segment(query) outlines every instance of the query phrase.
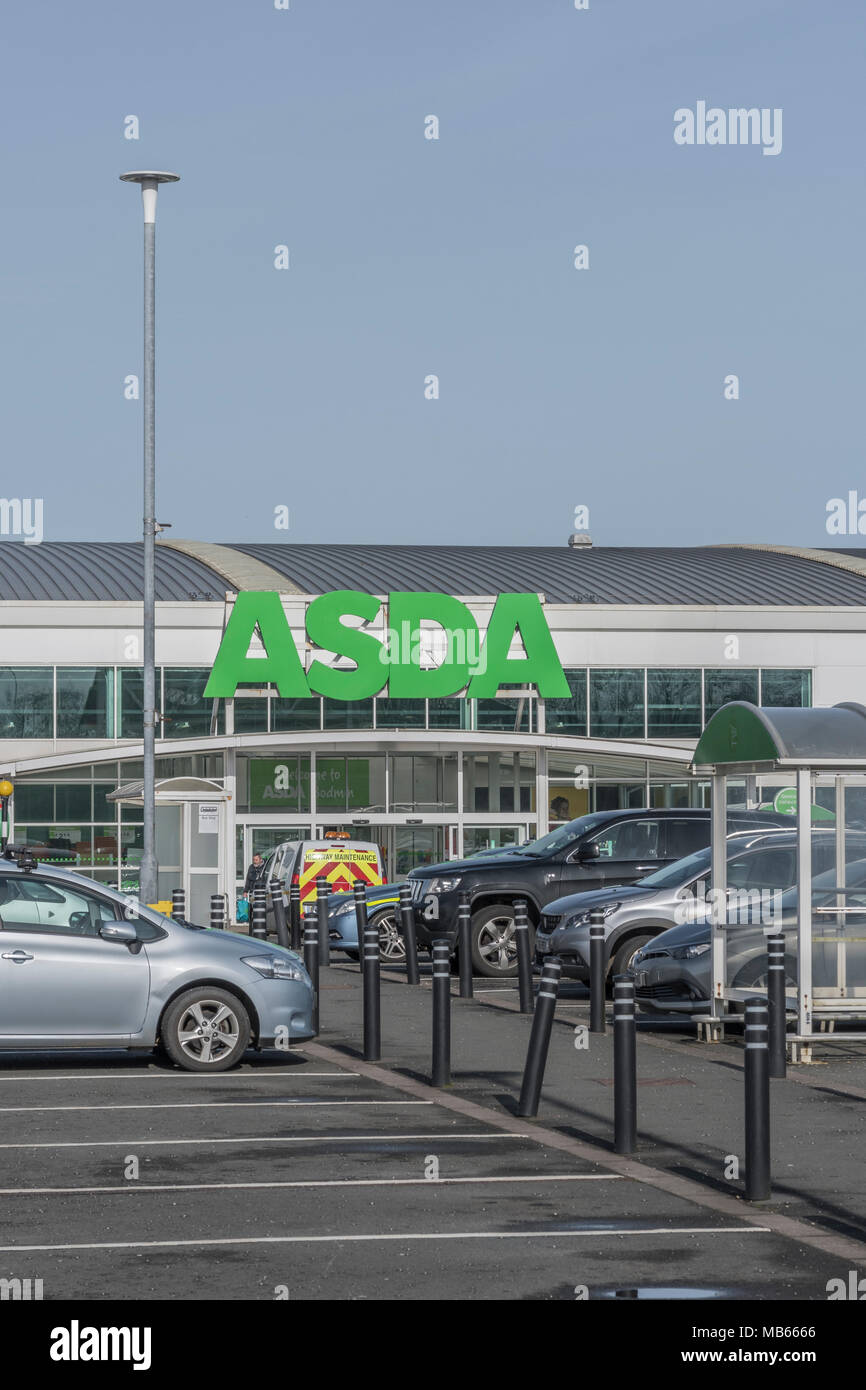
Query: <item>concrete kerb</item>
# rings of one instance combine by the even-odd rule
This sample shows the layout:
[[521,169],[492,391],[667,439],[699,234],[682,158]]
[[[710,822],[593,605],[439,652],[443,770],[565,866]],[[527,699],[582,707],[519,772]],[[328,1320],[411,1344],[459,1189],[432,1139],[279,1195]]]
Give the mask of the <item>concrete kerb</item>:
[[[826,1232],[799,1219],[768,1211],[764,1204],[750,1205],[738,1198],[709,1190],[696,1181],[662,1170],[635,1158],[613,1155],[608,1149],[585,1140],[578,1140],[537,1122],[518,1119],[441,1088],[433,1092],[431,1086],[384,1065],[369,1063],[320,1041],[305,1043],[306,1054],[345,1070],[350,1069],[372,1081],[419,1099],[435,1098],[436,1104],[464,1117],[529,1140],[683,1200],[727,1218],[734,1218],[838,1258],[866,1266],[866,1243]],[[509,1005],[454,998],[451,1003],[461,1009],[496,1008],[521,1016]],[[401,978],[383,975],[382,983],[408,988]]]

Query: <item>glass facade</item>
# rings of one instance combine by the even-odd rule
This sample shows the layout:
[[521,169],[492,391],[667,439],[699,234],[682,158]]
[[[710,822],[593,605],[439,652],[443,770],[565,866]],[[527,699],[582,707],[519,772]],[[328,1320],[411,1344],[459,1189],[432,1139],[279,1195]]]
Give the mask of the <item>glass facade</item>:
[[647,738],[699,738],[703,728],[701,672],[673,669],[649,669],[647,673]]
[[587,670],[565,670],[567,682],[572,693],[570,698],[549,700],[545,701],[546,731],[550,733],[559,733],[568,735],[585,736],[587,732],[587,693],[588,687]]
[[593,669],[590,673],[590,736],[596,738],[643,738],[645,724],[644,713],[644,671],[640,669]]
[[[697,739],[706,721],[727,701],[740,699],[771,706],[808,706],[812,698],[812,675],[809,669],[566,668],[571,697],[544,701],[545,729],[549,734],[601,738]],[[541,724],[537,698],[532,690],[504,689],[496,699],[473,700],[455,696],[430,700],[377,698],[347,703],[328,699],[239,695],[234,702],[234,731],[239,734],[386,729],[472,730],[509,733],[535,733]],[[0,667],[0,739],[141,739],[143,681],[140,667]],[[214,725],[214,701],[203,698],[209,669],[166,667],[157,669],[157,705],[164,717],[160,738],[208,738]],[[217,701],[215,730],[225,732],[225,701]]]

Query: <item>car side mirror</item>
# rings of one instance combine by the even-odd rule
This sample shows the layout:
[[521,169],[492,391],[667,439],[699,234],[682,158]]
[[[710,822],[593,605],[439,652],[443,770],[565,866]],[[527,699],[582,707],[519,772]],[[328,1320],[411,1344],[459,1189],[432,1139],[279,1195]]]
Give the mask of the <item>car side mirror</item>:
[[594,860],[600,858],[600,847],[597,841],[593,841],[581,846],[576,854],[580,862]]
[[138,939],[135,926],[128,922],[113,921],[103,923],[100,928],[99,935],[107,941],[128,945],[136,943]]

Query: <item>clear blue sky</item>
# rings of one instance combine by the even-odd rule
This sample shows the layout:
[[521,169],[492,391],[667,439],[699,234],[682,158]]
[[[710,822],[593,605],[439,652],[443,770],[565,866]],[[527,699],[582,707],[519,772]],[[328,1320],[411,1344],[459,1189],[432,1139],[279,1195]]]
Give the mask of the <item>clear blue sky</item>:
[[[736,539],[826,545],[825,502],[866,485],[863,457],[864,184],[862,172],[864,8],[859,0],[591,0],[587,13],[562,0],[293,0],[287,13],[265,0],[40,1],[4,13],[2,262],[0,266],[4,495],[45,498],[45,539],[140,537],[141,405],[123,400],[123,377],[140,370],[141,222],[139,191],[117,182],[124,169],[171,168],[183,181],[160,194],[158,221],[158,513],[180,538],[301,542],[565,544],[576,504],[587,504],[597,544],[695,544]],[[773,159],[754,147],[681,148],[673,143],[674,111],[705,99],[710,105],[783,108],[783,152]],[[274,531],[273,507],[291,506],[291,531]],[[740,375],[741,400],[723,399],[725,374]],[[590,270],[573,270],[575,244],[589,244]],[[291,270],[273,269],[274,246],[290,246]],[[440,400],[424,400],[426,374],[440,376]],[[424,140],[424,116],[440,118],[439,142]],[[124,139],[125,116],[139,116],[141,139]]]

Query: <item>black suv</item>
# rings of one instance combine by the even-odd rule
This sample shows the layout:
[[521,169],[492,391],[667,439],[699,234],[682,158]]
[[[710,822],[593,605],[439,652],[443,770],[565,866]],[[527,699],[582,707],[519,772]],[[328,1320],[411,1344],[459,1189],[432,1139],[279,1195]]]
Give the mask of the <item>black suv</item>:
[[[453,951],[457,942],[457,915],[460,893],[468,890],[470,897],[473,972],[486,976],[511,976],[517,973],[513,902],[526,899],[534,950],[534,929],[544,905],[562,896],[615,884],[631,883],[710,844],[710,813],[708,809],[613,810],[585,815],[524,846],[490,857],[453,861],[415,868],[409,872],[418,944],[429,947],[435,939],[447,939]],[[790,818],[775,813],[729,809],[728,832],[766,826],[792,827]]]

